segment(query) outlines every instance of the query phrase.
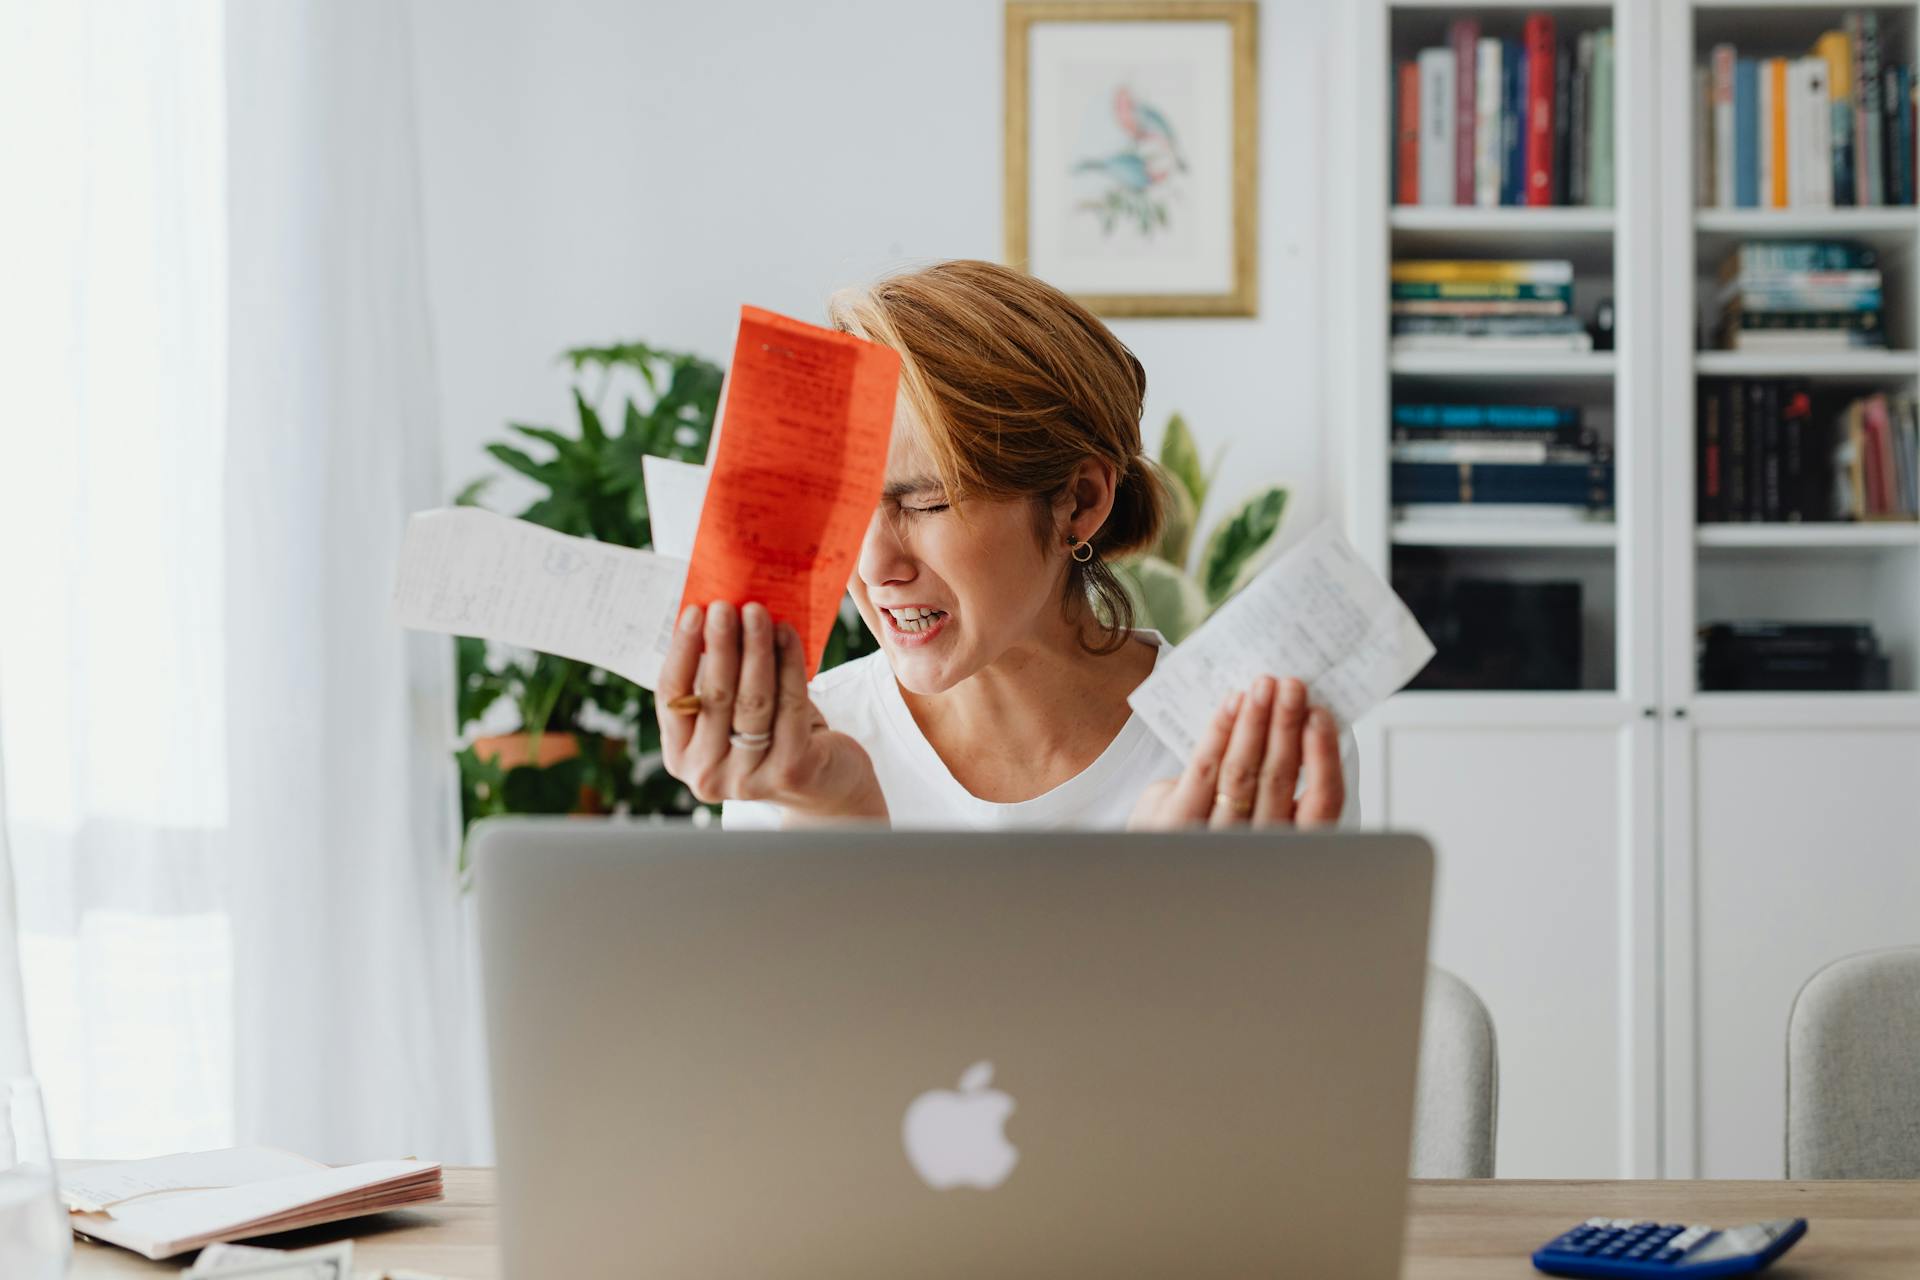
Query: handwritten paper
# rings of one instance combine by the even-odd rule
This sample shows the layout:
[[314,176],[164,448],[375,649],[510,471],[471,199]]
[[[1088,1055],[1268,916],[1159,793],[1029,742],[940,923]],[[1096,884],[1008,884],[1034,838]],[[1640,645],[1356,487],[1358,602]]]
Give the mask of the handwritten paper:
[[775,618],[792,623],[802,638],[810,678],[818,665],[881,491],[899,376],[899,355],[886,347],[745,306],[726,387],[725,424],[718,440],[682,603],[704,606],[716,600],[764,604]]
[[705,466],[646,454],[642,459],[643,478],[647,501],[652,547],[657,554],[691,561],[710,472]]
[[313,1172],[326,1166],[298,1155],[266,1147],[243,1147],[90,1165],[61,1165],[59,1179],[61,1200],[73,1211],[100,1211],[157,1192],[227,1187]]
[[477,637],[584,661],[653,689],[669,640],[685,578],[686,562],[657,554],[574,537],[472,507],[419,512],[408,520],[393,603],[400,624],[419,630]]
[[1306,683],[1311,701],[1326,706],[1345,727],[1410,680],[1436,651],[1406,607],[1329,523],[1324,523],[1259,574],[1159,663],[1128,701],[1181,760],[1190,756],[1214,713],[1233,691],[1247,689],[1258,676],[1297,677]]

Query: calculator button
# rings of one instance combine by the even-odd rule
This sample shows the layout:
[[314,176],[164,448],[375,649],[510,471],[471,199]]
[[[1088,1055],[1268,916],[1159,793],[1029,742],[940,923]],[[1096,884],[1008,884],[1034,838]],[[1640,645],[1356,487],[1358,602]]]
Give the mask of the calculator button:
[[1675,1262],[1685,1254],[1683,1250],[1669,1247],[1661,1251],[1655,1260],[1660,1263],[1667,1264]]

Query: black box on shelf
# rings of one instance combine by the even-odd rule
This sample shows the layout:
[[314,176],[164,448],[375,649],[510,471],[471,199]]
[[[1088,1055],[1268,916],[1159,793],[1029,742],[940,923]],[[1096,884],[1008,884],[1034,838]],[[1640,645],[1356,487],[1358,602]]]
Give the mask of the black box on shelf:
[[1698,682],[1701,691],[1733,692],[1887,691],[1890,687],[1889,664],[1869,623],[1831,623],[1823,624],[1750,621],[1711,624],[1700,629],[1697,636]]
[[1582,654],[1581,630],[1582,586],[1574,581],[1527,582],[1437,575],[1426,572],[1395,573],[1394,586],[1434,643],[1437,655],[1407,687],[1432,690],[1575,690],[1581,688]]

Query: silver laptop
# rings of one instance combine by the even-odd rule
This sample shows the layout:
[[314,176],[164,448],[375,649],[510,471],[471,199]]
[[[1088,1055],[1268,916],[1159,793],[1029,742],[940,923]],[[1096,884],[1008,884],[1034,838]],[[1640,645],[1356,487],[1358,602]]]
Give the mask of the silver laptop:
[[554,820],[492,820],[474,832],[506,1276],[1004,1277],[1320,1276],[1356,1280],[1398,1276],[1433,867],[1427,843],[1407,835],[808,832],[727,833]]

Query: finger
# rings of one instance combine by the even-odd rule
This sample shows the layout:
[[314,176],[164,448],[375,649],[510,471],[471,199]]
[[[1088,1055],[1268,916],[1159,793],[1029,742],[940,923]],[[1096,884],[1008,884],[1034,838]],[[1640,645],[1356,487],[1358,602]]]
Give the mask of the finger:
[[1176,823],[1206,821],[1212,808],[1220,766],[1243,695],[1236,691],[1223,702],[1197,744],[1172,794],[1170,820]]
[[661,734],[663,757],[671,771],[692,735],[694,718],[667,710],[667,704],[674,699],[692,692],[702,650],[702,611],[699,606],[689,605],[682,613],[656,681],[655,703]]
[[802,772],[808,741],[820,722],[808,695],[804,662],[796,630],[783,621],[774,627],[774,660],[776,672],[775,712],[772,723],[773,741],[761,764],[750,777],[750,785],[757,793],[776,797],[788,793],[803,783]]
[[776,678],[772,619],[764,605],[749,602],[741,611],[741,627],[743,636],[739,677],[732,722],[733,732],[744,735],[769,734],[774,719]]
[[1276,687],[1272,676],[1262,676],[1256,679],[1236,718],[1222,761],[1209,817],[1209,826],[1217,829],[1245,825],[1254,812],[1256,788],[1267,739]]
[[1289,677],[1282,684],[1277,711],[1272,720],[1255,804],[1254,823],[1262,825],[1291,823],[1295,816],[1295,794],[1303,755],[1302,738],[1308,714],[1308,701],[1304,683]]
[[1296,810],[1295,823],[1302,828],[1331,825],[1337,822],[1344,808],[1345,784],[1340,756],[1339,735],[1333,716],[1327,709],[1315,707],[1311,712],[1305,735],[1305,784]]
[[695,761],[715,765],[723,762],[729,749],[728,737],[732,730],[732,717],[741,657],[737,611],[729,602],[717,601],[707,606],[705,624],[705,650],[697,680],[701,703],[689,751]]

